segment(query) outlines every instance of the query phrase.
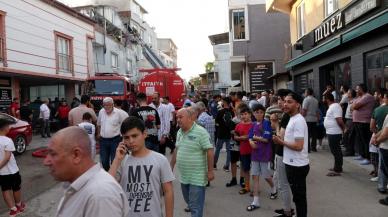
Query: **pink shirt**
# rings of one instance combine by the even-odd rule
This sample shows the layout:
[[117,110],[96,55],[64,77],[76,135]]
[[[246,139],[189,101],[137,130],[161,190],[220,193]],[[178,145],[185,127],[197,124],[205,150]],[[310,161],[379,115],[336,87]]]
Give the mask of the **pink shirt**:
[[367,93],[363,95],[363,96],[355,98],[353,102],[353,104],[361,104],[361,108],[360,106],[357,110],[353,110],[352,114],[353,122],[364,123],[370,123],[371,118],[374,106],[375,106],[375,100],[373,96],[368,93]]

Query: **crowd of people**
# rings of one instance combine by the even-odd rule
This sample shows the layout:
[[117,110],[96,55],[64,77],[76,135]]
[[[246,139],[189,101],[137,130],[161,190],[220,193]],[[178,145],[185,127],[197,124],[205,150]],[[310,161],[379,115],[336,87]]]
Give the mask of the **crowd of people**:
[[[330,84],[319,97],[309,88],[301,95],[287,89],[258,93],[232,92],[227,95],[182,95],[183,106],[177,112],[167,96],[162,98],[159,93],[154,93],[150,105],[145,93],[138,93],[136,99],[138,106],[124,112],[109,96],[103,100],[103,107],[96,115],[90,104],[88,95],[82,96],[79,105],[66,109],[66,102],[61,103],[54,115],[58,113],[63,129],[57,132],[49,142],[47,156],[43,164],[49,167],[53,177],[69,184],[59,206],[57,216],[100,216],[122,216],[173,217],[174,202],[172,182],[176,179],[172,171],[177,167],[182,194],[187,206],[183,209],[193,217],[202,217],[205,204],[205,191],[215,177],[214,170],[218,170],[220,152],[225,146],[227,159],[221,164],[223,170],[232,174],[225,187],[239,186],[238,194],[252,195],[252,202],[244,208],[249,212],[260,208],[259,178],[264,178],[270,189],[268,197],[272,200],[279,198],[283,205],[274,211],[274,216],[291,216],[306,217],[308,212],[306,182],[310,167],[309,153],[322,149],[322,141],[325,136],[334,159],[333,166],[326,172],[329,177],[341,176],[343,172],[343,156],[352,156],[363,165],[372,164],[371,181],[378,181],[378,192],[387,193],[388,157],[388,93],[383,88],[371,95],[364,84],[358,84],[354,90],[342,85],[338,92]],[[13,145],[8,141],[0,146],[0,177],[3,193],[8,192],[10,198],[13,190],[14,199],[7,199],[11,215],[23,211],[25,207],[20,195],[20,177],[18,170],[3,172],[3,167],[9,164],[16,164],[9,155]],[[45,123],[52,115],[49,101],[44,99],[40,107],[40,116],[43,120],[42,137],[51,136]],[[0,139],[5,136],[9,123],[0,118]],[[95,163],[96,140],[100,145],[100,159],[102,167]],[[172,155],[169,162],[165,156],[168,147]],[[388,197],[378,201],[384,205],[388,205]],[[3,175],[11,175],[8,179],[2,179]],[[237,177],[238,166],[241,172]]]

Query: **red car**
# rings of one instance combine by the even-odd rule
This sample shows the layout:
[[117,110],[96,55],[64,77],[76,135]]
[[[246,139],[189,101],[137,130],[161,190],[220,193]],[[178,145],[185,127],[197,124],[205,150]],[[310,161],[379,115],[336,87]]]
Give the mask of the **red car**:
[[14,142],[15,148],[16,149],[15,153],[17,154],[21,154],[25,152],[26,150],[27,145],[29,145],[32,140],[32,128],[30,124],[28,122],[20,120],[14,117],[7,114],[2,113],[2,115],[6,115],[15,120],[16,123],[11,125],[9,133],[8,132],[7,137],[11,138]]

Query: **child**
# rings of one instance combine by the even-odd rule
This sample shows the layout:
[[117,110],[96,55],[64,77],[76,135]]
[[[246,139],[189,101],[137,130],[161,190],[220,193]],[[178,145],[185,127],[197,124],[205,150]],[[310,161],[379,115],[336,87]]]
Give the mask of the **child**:
[[247,207],[247,211],[252,211],[260,207],[259,198],[259,177],[262,176],[267,182],[271,188],[271,199],[276,199],[277,195],[276,188],[273,183],[272,176],[271,172],[269,168],[271,160],[272,154],[272,149],[270,140],[271,138],[271,124],[268,120],[264,119],[265,109],[262,105],[258,104],[252,109],[254,113],[255,118],[257,121],[253,123],[253,127],[251,129],[249,133],[249,143],[252,148],[251,161],[252,159],[251,173],[253,177],[254,187],[253,191],[254,199],[252,203]]
[[241,194],[245,194],[249,192],[250,192],[250,185],[249,183],[250,179],[250,175],[249,173],[251,165],[251,152],[252,150],[249,144],[248,138],[249,130],[250,130],[252,126],[251,117],[251,110],[247,107],[242,107],[240,110],[240,114],[241,122],[237,124],[235,128],[234,139],[235,140],[240,143],[240,148],[241,176],[243,177],[245,186],[238,192]]
[[21,200],[21,177],[19,173],[19,169],[17,165],[16,161],[12,152],[16,150],[12,140],[6,136],[10,129],[10,125],[15,123],[14,119],[4,114],[0,114],[0,184],[4,200],[9,209],[10,209],[9,214],[10,217],[13,217],[25,210],[25,204]]
[[92,124],[93,119],[92,115],[88,112],[85,112],[83,115],[82,120],[83,122],[77,125],[80,127],[84,129],[88,134],[90,139],[91,145],[91,149],[92,159],[95,159],[96,153],[96,149],[95,130],[95,126],[96,125]]
[[[145,144],[145,140],[147,136],[146,129],[143,121],[137,117],[131,116],[123,121],[120,129],[123,139],[117,148],[115,158],[110,168],[109,173],[116,178],[125,191],[131,211],[129,216],[134,217],[173,217],[173,187],[172,182],[175,178],[172,171],[170,164],[165,156],[161,154],[146,148]],[[164,203],[165,210],[164,215],[162,209]]]

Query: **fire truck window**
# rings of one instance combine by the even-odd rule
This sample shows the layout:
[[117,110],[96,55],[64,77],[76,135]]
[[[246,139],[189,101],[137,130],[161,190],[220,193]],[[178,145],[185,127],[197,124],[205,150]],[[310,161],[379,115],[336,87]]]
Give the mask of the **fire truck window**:
[[120,80],[95,80],[95,94],[104,95],[122,95],[124,92],[124,81]]

